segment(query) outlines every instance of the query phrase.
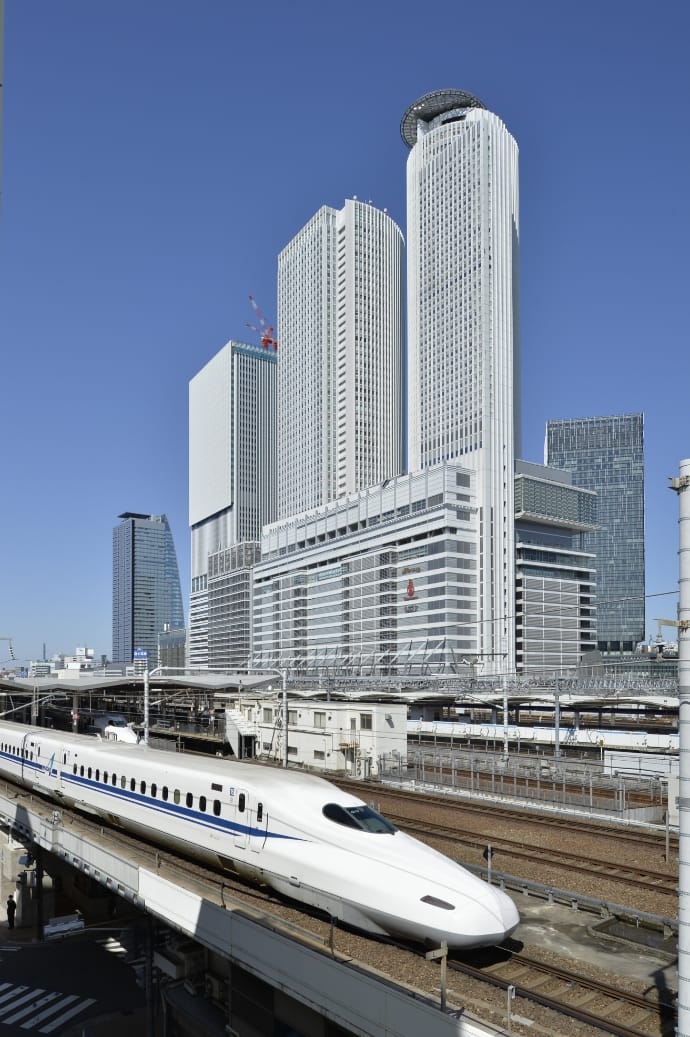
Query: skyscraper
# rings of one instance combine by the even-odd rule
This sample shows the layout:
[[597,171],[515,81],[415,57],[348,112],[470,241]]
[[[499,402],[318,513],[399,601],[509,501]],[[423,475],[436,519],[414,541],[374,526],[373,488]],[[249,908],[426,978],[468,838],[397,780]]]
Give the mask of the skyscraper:
[[280,253],[278,267],[278,330],[280,345],[278,372],[278,517],[288,517],[399,474],[403,466],[402,407],[403,307],[401,231],[386,213],[357,200],[347,200],[340,211],[323,206]]
[[[262,526],[274,518],[276,461],[275,452],[275,383],[277,354],[273,349],[230,341],[192,379],[189,386],[189,520],[191,528],[191,582],[189,649],[190,665],[208,666],[208,557],[241,543],[260,540]],[[222,617],[216,615],[216,624],[222,624]]]
[[546,427],[545,464],[573,473],[575,484],[597,492],[597,531],[583,534],[583,548],[596,554],[597,582],[597,647],[604,652],[632,651],[644,637],[645,596],[644,515],[644,469],[643,414],[548,421]]
[[119,664],[131,665],[135,650],[147,650],[149,668],[158,666],[158,634],[169,628],[180,628],[185,626],[178,567],[172,534],[165,515],[150,515],[126,512],[119,516],[122,521],[113,529],[113,611],[112,662]]
[[460,90],[441,90],[423,96],[405,111],[400,132],[410,151],[407,164],[408,402],[408,460],[410,471],[450,459],[459,460],[477,473],[477,490],[480,513],[480,650],[485,673],[514,670],[514,460],[520,444],[518,293],[518,148],[502,121],[472,95]]

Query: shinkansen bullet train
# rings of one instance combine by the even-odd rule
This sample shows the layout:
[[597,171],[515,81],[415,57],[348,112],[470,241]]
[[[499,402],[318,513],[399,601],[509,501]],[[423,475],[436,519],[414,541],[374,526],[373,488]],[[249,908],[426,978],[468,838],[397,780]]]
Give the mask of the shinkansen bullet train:
[[312,906],[345,923],[376,934],[454,948],[478,947],[500,943],[514,931],[520,919],[511,899],[433,849],[403,833],[363,801],[308,773],[210,758],[192,757],[124,743],[0,721],[0,773],[67,805],[95,815],[169,849],[195,857]]

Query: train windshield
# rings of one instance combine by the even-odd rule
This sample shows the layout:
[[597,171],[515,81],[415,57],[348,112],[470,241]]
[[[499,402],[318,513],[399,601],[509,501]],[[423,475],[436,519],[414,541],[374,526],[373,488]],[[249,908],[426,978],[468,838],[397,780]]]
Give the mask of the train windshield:
[[398,830],[381,815],[370,807],[364,804],[350,807],[344,807],[339,804],[330,803],[323,807],[323,813],[326,818],[344,826],[375,833],[383,833],[392,834]]

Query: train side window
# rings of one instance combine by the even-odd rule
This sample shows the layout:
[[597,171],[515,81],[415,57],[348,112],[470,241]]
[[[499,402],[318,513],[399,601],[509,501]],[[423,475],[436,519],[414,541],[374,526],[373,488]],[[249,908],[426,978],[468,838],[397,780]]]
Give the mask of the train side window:
[[108,782],[108,773],[109,772],[105,771],[103,773],[103,780],[104,784],[107,784]]
[[173,795],[174,802],[177,806],[180,802],[181,798],[180,790],[179,789],[175,789]]
[[90,780],[92,776],[92,769],[93,768],[89,767],[87,772],[87,776]]
[[215,816],[220,816],[221,810],[221,804],[220,800],[215,799],[213,802],[213,812]]
[[67,753],[63,753],[63,761],[62,759],[63,766],[67,764]]
[[168,800],[169,791],[167,786],[163,786],[162,789],[162,797],[164,801]]
[[263,817],[263,805],[261,802],[257,804],[257,808],[256,817],[258,822],[261,822]]
[[193,806],[193,797],[192,793],[187,793],[186,798],[186,804],[189,809]]
[[207,802],[205,796],[201,795],[199,798],[199,809],[203,812],[207,811],[206,810],[206,806]]
[[239,793],[238,802],[238,812],[244,812],[246,803],[245,793]]
[[150,789],[150,795],[155,798],[157,794],[157,785],[156,783],[152,783]]
[[130,783],[130,788],[133,793],[136,789],[136,780],[135,778],[131,778]]
[[126,789],[127,784],[127,780],[126,776],[122,775],[120,781],[121,787],[123,790]]
[[84,777],[84,765],[81,765],[80,768],[80,776],[83,777]]
[[77,763],[73,764],[73,774],[76,775],[77,773],[78,768],[77,767]]
[[100,780],[100,769],[97,768],[95,772],[95,780],[98,781]]
[[113,772],[111,781],[113,786],[117,786],[117,776],[115,772],[114,774]]
[[146,793],[146,789],[147,787],[146,781],[141,780],[140,785],[140,792],[142,795]]

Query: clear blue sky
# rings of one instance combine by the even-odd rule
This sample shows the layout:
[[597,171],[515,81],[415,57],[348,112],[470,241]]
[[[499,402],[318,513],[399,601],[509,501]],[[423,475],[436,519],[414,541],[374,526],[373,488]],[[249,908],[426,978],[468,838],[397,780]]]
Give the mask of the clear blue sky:
[[[677,589],[678,504],[666,481],[690,453],[688,236],[690,4],[672,0],[648,4],[633,0],[496,0],[488,4],[396,0],[238,4],[230,0],[6,0],[0,284],[2,496],[0,635],[12,636],[19,659],[90,645],[99,654],[111,651],[111,530],[123,510],[168,514],[177,546],[185,600],[189,581],[187,506],[187,393],[189,380],[228,339],[251,336],[249,292],[275,317],[276,254],[322,203],[338,206],[354,195],[387,209],[404,230],[405,148],[398,133],[401,114],[420,94],[446,86],[472,91],[502,118],[520,146],[524,457],[541,462],[546,419],[645,411],[648,595]],[[676,597],[651,599],[647,617],[675,615]]]

